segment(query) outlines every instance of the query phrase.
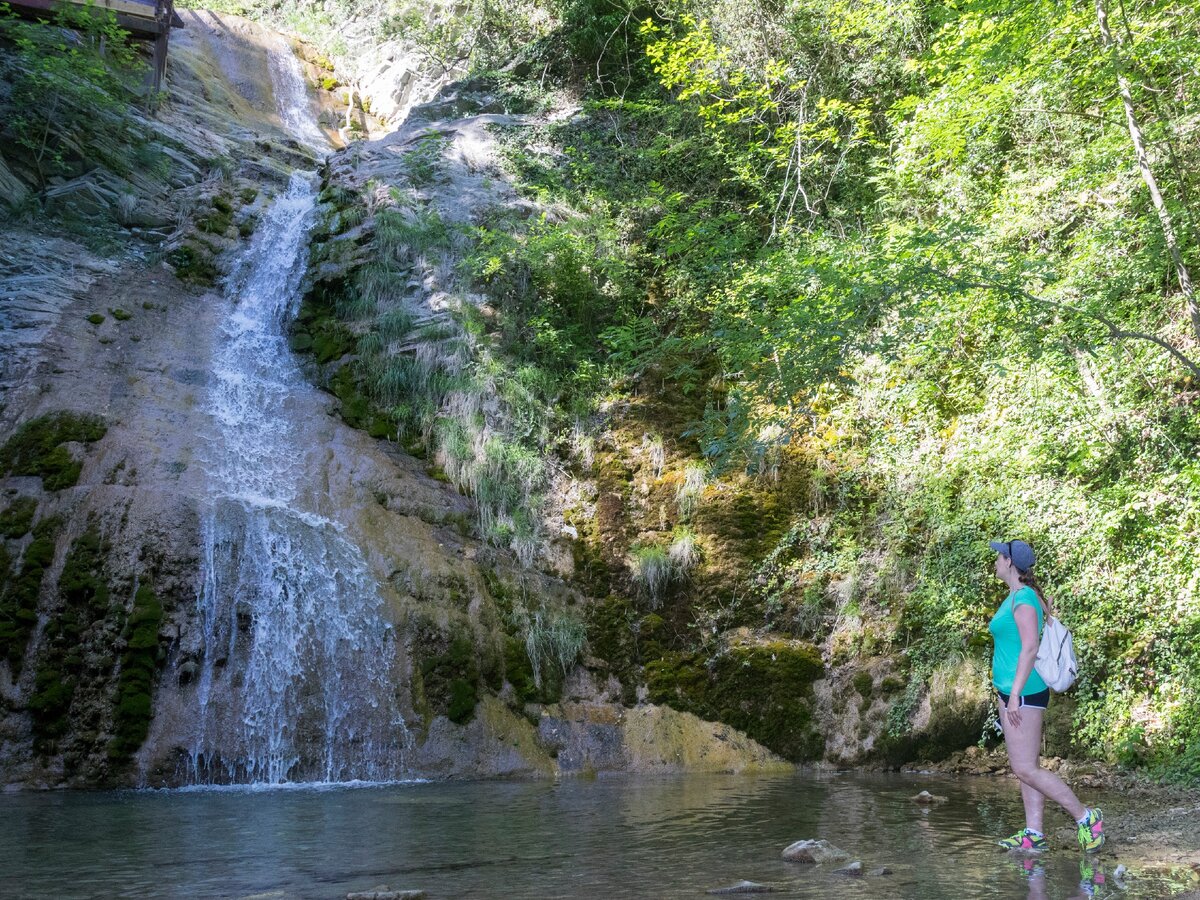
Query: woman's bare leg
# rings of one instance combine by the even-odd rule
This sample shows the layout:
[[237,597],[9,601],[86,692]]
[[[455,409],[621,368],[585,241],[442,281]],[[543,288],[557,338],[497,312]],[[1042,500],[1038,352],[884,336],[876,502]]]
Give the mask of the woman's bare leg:
[[[1031,707],[1021,708],[1021,725],[1015,728],[1009,724],[1006,707],[1000,704],[1000,721],[1005,737],[1007,750],[1013,774],[1021,781],[1028,826],[1042,832],[1041,821],[1046,797],[1058,803],[1077,821],[1085,816],[1086,810],[1069,786],[1057,775],[1040,767],[1039,760],[1044,710]],[[1032,823],[1031,813],[1036,814],[1037,824]]]

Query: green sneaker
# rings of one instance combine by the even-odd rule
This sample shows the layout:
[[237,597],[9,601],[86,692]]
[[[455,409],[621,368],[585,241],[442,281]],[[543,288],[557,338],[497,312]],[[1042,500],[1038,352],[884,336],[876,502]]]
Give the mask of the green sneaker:
[[1105,844],[1105,837],[1102,812],[1099,808],[1088,809],[1087,815],[1083,822],[1078,825],[1077,837],[1081,848],[1086,852],[1096,852]]
[[998,841],[999,846],[1007,850],[1017,850],[1035,852],[1041,852],[1049,849],[1049,844],[1045,837],[1034,832],[1027,828],[1025,828],[1009,837]]

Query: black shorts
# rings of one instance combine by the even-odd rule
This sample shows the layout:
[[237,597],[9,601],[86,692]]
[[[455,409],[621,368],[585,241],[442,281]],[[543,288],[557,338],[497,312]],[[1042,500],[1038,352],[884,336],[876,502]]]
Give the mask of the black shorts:
[[[1039,692],[1033,694],[1021,696],[1019,704],[1022,707],[1026,707],[1042,709],[1047,709],[1050,697],[1050,690],[1047,688]],[[1002,704],[1007,705],[1011,696],[998,690],[996,691],[1001,700]]]

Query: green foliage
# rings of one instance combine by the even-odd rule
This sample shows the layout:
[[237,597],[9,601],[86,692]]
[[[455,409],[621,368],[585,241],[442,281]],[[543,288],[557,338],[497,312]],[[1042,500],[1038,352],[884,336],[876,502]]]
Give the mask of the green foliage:
[[130,105],[135,99],[142,64],[134,44],[117,23],[115,14],[95,6],[80,6],[64,3],[56,10],[50,23],[19,20],[5,4],[0,4],[0,43],[8,48],[0,54],[0,74],[11,89],[0,94],[0,115],[3,121],[5,158],[32,169],[41,186],[52,176],[78,174],[78,167],[88,168],[98,163],[121,175],[131,172],[136,163],[133,148],[154,155],[150,134],[130,115]]
[[45,490],[56,491],[73,486],[77,481],[83,465],[72,456],[65,443],[93,443],[102,439],[108,428],[99,417],[68,412],[58,412],[25,422],[0,449],[0,471],[16,475],[34,475],[42,477]]

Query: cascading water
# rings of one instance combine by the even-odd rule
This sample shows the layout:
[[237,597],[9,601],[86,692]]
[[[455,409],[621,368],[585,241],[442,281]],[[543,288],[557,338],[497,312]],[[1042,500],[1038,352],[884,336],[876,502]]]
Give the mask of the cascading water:
[[[182,777],[193,783],[266,783],[395,779],[402,774],[407,737],[394,689],[395,634],[383,616],[382,600],[361,551],[346,537],[321,490],[322,477],[302,455],[306,425],[313,413],[312,394],[287,346],[283,325],[296,313],[314,203],[313,176],[297,173],[266,215],[227,283],[228,320],[214,367],[209,403],[213,427],[206,464],[209,504],[202,523],[203,549],[199,611],[203,634],[202,658],[195,687],[195,731]],[[277,58],[274,76],[284,122],[311,119],[298,69]],[[295,135],[307,144],[320,132]]]

